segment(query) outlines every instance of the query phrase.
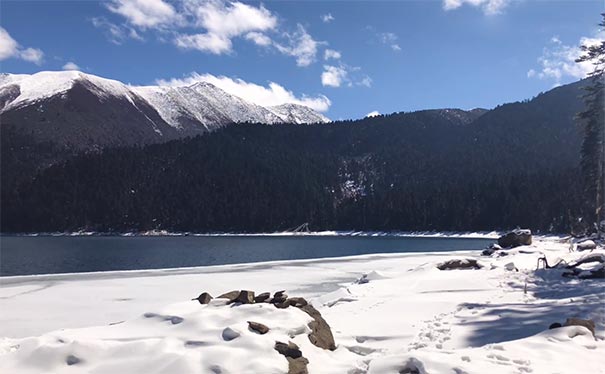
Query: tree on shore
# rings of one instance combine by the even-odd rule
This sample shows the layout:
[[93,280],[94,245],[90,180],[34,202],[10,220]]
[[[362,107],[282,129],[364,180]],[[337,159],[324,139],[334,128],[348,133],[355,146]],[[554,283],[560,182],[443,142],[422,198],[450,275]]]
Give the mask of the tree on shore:
[[[595,225],[599,233],[604,232],[605,208],[605,96],[604,92],[605,80],[605,39],[597,43],[581,46],[582,54],[576,61],[577,63],[590,62],[594,66],[593,71],[589,74],[590,84],[585,88],[586,92],[584,96],[585,110],[577,115],[583,130],[583,142],[581,150],[581,163],[584,185],[589,211],[587,221],[591,226]],[[598,24],[603,30],[605,27],[605,13],[602,13],[603,20]]]

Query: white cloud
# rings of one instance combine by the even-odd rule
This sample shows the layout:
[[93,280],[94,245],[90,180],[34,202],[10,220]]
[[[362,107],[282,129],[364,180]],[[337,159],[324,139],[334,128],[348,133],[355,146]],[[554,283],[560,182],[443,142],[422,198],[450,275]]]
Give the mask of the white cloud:
[[81,70],[79,66],[75,63],[70,61],[63,65],[62,69],[65,70]]
[[331,13],[330,13],[319,16],[324,23],[329,23],[335,19],[332,15]]
[[16,56],[18,53],[18,44],[10,35],[4,28],[0,27],[0,61],[12,57]]
[[368,87],[368,88],[372,86],[373,81],[369,76],[365,76],[357,83],[358,85]]
[[277,50],[286,55],[292,56],[296,58],[297,64],[299,66],[307,66],[316,61],[317,50],[320,45],[325,43],[314,40],[307,32],[301,24],[298,24],[296,32],[289,34],[285,34],[288,40],[288,44],[286,45],[275,43]]
[[576,63],[575,60],[582,54],[580,46],[585,45],[585,46],[596,45],[605,41],[605,33],[601,32],[594,37],[582,37],[576,45],[566,45],[557,37],[551,38],[549,45],[544,48],[542,54],[538,59],[539,69],[530,69],[527,73],[528,78],[536,77],[543,80],[554,80],[556,85],[560,85],[563,78],[568,78],[581,79],[586,77],[588,73],[593,72],[594,66],[589,62]]
[[324,52],[324,59],[326,60],[333,59],[337,60],[341,58],[341,53],[338,51],[330,49],[326,49]]
[[377,111],[373,111],[369,113],[364,117],[368,118],[369,117],[374,117],[382,115]]
[[190,35],[178,35],[175,39],[175,44],[180,48],[195,49],[216,54],[228,53],[232,51],[232,38],[243,36],[259,45],[266,45],[271,44],[267,36],[261,37],[259,32],[267,31],[275,29],[277,25],[277,18],[269,11],[261,5],[256,7],[238,2],[230,3],[215,1],[190,1],[184,5],[186,13],[195,17],[194,26],[206,29],[206,32]]
[[42,50],[35,48],[22,48],[16,40],[12,38],[8,31],[1,27],[0,28],[0,61],[10,58],[17,58],[40,65],[43,62],[44,54]]
[[395,34],[391,32],[384,32],[386,33],[381,33],[377,34],[380,42],[383,44],[388,45],[392,50],[397,52],[401,50],[401,48],[397,42],[398,38],[399,37]]
[[246,34],[245,38],[252,41],[256,44],[260,46],[268,46],[272,44],[272,40],[266,35],[262,33],[258,32],[248,32],[250,33]]
[[123,25],[118,25],[108,21],[108,20],[103,17],[96,17],[91,19],[93,26],[104,31],[105,34],[109,41],[117,45],[121,45],[125,40],[129,39],[134,39],[140,41],[144,41],[144,39],[134,28]]
[[324,65],[324,70],[321,76],[321,81],[323,86],[336,87],[340,87],[343,82],[347,79],[348,73],[344,66],[338,66]]
[[485,15],[494,15],[502,13],[503,9],[507,7],[512,0],[443,0],[443,6],[444,10],[452,10],[457,9],[465,4],[481,8]]
[[19,57],[24,60],[30,62],[40,65],[43,62],[44,54],[41,49],[33,48],[27,48],[20,51],[19,52]]
[[114,0],[106,5],[109,10],[126,18],[131,24],[142,28],[155,27],[172,24],[179,21],[179,16],[172,5],[161,0]]
[[337,66],[331,65],[324,65],[324,69],[321,75],[321,81],[323,86],[332,87],[340,87],[344,85],[348,87],[360,86],[371,87],[373,81],[369,76],[365,75],[361,76],[359,67],[354,67],[341,63]]
[[311,97],[304,95],[297,97],[293,92],[274,82],[269,82],[268,86],[264,86],[248,82],[238,78],[233,78],[222,76],[215,76],[211,74],[204,74],[192,73],[191,75],[182,79],[157,80],[157,84],[161,85],[178,86],[190,85],[199,82],[208,82],[218,87],[231,94],[253,103],[264,106],[271,106],[292,103],[306,106],[318,111],[324,112],[329,109],[331,102],[326,96],[322,95]]

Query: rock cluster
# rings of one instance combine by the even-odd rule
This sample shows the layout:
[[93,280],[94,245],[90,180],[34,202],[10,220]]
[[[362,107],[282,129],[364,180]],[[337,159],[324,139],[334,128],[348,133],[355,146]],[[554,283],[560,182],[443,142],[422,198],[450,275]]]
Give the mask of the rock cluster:
[[[317,347],[328,350],[335,350],[336,346],[332,332],[330,327],[322,316],[320,312],[311,305],[302,297],[289,297],[284,290],[275,292],[272,297],[269,292],[260,293],[256,297],[254,291],[246,290],[233,290],[220,295],[216,299],[227,299],[227,304],[245,304],[266,303],[274,305],[277,308],[283,309],[293,307],[297,308],[311,316],[314,319],[308,325],[311,331],[308,335],[310,342]],[[288,344],[281,342],[276,342],[274,349],[287,358],[289,365],[289,369],[288,374],[308,374],[307,368],[308,360],[302,356],[302,353],[296,344],[289,342]],[[253,331],[263,335],[270,331],[269,327],[263,324],[252,321],[248,321],[248,328]],[[239,337],[239,333],[227,327],[223,332],[223,339],[228,341]],[[196,300],[201,304],[208,304],[213,298],[209,293],[204,292],[192,300]],[[474,259],[469,261],[475,261],[475,266],[479,266]]]
[[550,325],[549,328],[550,329],[558,328],[566,326],[581,326],[586,328],[591,332],[594,337],[595,335],[595,323],[593,320],[589,319],[582,319],[573,317],[571,318],[567,318],[566,322],[562,325],[561,323],[556,322]]

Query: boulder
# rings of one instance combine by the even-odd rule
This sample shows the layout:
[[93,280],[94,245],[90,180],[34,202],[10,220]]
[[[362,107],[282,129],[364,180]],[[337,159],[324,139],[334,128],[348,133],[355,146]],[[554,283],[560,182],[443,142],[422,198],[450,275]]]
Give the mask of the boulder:
[[582,326],[586,328],[591,332],[594,337],[595,335],[595,322],[592,320],[588,319],[572,318],[568,318],[564,324],[564,326]]
[[312,330],[308,337],[311,343],[320,348],[330,350],[332,351],[336,349],[334,338],[329,325],[317,310],[312,305],[308,304],[307,305],[300,307],[300,309],[310,315],[314,320],[307,325]]
[[242,304],[251,304],[255,302],[254,299],[254,291],[242,290],[234,301],[234,302],[238,302]]
[[236,300],[240,294],[240,291],[239,290],[235,290],[228,292],[221,295],[216,298],[227,299],[228,299],[230,304],[231,303],[235,301],[233,300]]
[[498,251],[502,250],[503,248],[499,245],[495,243],[492,243],[490,246],[482,251],[482,255],[486,256],[490,256]]
[[279,304],[283,303],[287,301],[287,295],[282,295],[280,296],[271,298],[269,302],[273,304]]
[[262,335],[266,334],[270,329],[265,325],[257,322],[249,321],[248,322],[248,326],[251,331],[254,331]]
[[474,259],[453,259],[440,264],[436,267],[440,270],[446,270],[467,269],[480,269],[483,267]]
[[278,291],[274,293],[274,298],[281,298],[283,296],[287,298],[287,295],[285,294],[285,290],[280,290],[282,291]]
[[517,229],[506,234],[502,236],[498,239],[498,245],[504,248],[512,248],[524,245],[532,245],[532,237],[531,230],[525,229]]
[[204,292],[201,294],[196,298],[195,298],[191,300],[196,300],[201,304],[207,304],[214,298],[209,294],[210,293]]
[[254,297],[254,302],[257,303],[261,303],[267,301],[270,297],[270,293],[268,292],[264,292]]
[[552,323],[549,327],[549,329],[553,329],[562,327],[561,323],[555,322],[556,323]]

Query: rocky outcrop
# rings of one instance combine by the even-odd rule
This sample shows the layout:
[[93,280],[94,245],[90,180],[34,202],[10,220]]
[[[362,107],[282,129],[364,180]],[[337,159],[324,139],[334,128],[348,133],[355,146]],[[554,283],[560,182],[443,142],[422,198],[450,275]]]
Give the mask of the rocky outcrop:
[[498,245],[504,248],[512,248],[524,245],[532,245],[532,237],[531,230],[525,229],[517,229],[506,234],[502,236],[498,239]]
[[228,299],[228,303],[232,303],[233,302],[237,299],[240,293],[240,291],[238,290],[235,290],[224,293],[216,298],[223,299]]
[[480,269],[483,267],[474,259],[453,259],[437,265],[438,270],[448,270],[469,269]]
[[268,292],[263,292],[254,298],[254,302],[257,303],[261,303],[267,301],[270,297],[270,293]]
[[234,301],[234,302],[238,302],[242,304],[251,304],[255,302],[254,299],[254,295],[255,295],[253,291],[243,290],[242,290]]

